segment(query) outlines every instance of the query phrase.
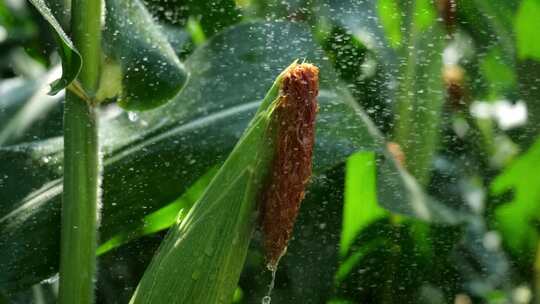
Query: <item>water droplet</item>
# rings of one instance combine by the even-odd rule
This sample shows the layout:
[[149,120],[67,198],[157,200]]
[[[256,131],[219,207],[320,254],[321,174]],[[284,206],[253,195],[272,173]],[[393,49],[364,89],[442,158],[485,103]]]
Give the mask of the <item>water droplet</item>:
[[277,269],[277,264],[276,266],[269,264],[267,264],[267,268],[271,271],[272,277],[271,281],[268,287],[268,291],[266,296],[263,297],[261,303],[264,304],[270,304],[271,302],[271,294],[274,288],[276,275]]
[[134,112],[128,112],[128,119],[132,122],[134,122],[138,120],[138,114]]
[[43,284],[53,284],[57,282],[59,278],[59,274],[57,273],[52,276],[43,280],[43,281],[40,282]]

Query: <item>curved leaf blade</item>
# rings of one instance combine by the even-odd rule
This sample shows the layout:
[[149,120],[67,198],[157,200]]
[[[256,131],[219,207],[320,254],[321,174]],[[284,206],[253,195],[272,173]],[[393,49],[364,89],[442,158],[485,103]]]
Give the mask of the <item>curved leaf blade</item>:
[[426,184],[429,180],[432,160],[438,146],[439,138],[439,128],[442,117],[445,93],[442,77],[442,56],[444,45],[444,35],[441,25],[436,19],[434,9],[429,1],[417,0],[410,3],[408,9],[413,20],[410,26],[408,40],[401,50],[403,63],[400,75],[399,93],[396,97],[396,112],[397,116],[394,137],[401,146],[405,155],[406,168],[419,180],[421,184]]
[[120,65],[121,73],[121,90],[118,102],[121,107],[128,110],[148,110],[164,104],[176,95],[184,86],[188,78],[188,73],[183,65],[179,60],[159,26],[155,23],[150,14],[139,0],[106,0],[107,9],[105,33],[105,50],[111,58]]
[[[60,75],[60,66],[55,66],[38,80],[25,80],[20,86],[14,87],[4,94],[0,87],[0,107],[5,106],[6,113],[0,113],[0,146],[8,145],[21,142],[31,136],[36,136],[53,133],[58,134],[61,132],[61,120],[59,102],[64,96],[64,94],[58,94],[55,96],[46,96],[49,89],[49,82]],[[43,129],[44,125],[52,127]]]
[[62,60],[62,77],[51,84],[51,90],[49,94],[54,95],[69,85],[79,74],[82,64],[82,57],[78,52],[70,39],[66,34],[59,23],[56,19],[44,0],[29,0],[34,6],[53,29],[54,31],[54,35],[59,45],[59,54]]

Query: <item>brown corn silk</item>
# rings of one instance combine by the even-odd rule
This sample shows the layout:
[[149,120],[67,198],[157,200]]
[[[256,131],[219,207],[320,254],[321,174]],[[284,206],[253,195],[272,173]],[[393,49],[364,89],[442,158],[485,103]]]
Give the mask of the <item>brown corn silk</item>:
[[261,222],[264,238],[264,244],[267,265],[269,269],[275,269],[281,257],[285,252],[288,244],[304,193],[312,172],[312,157],[314,141],[316,111],[317,113],[318,77],[319,71],[317,67],[306,63],[294,64],[283,74],[278,103],[274,111],[275,120],[273,125],[276,129],[276,149],[271,171],[267,185],[262,194],[261,211]]

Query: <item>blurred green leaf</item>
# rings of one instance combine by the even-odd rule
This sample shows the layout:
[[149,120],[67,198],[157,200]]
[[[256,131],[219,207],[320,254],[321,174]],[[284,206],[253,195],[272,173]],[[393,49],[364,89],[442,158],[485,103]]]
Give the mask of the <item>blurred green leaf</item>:
[[236,24],[241,20],[241,16],[240,12],[237,8],[234,0],[215,0],[211,1],[189,0],[176,1],[160,0],[146,0],[145,3],[154,16],[159,16],[160,22],[182,27],[186,27],[190,18],[197,20],[200,24],[204,35],[210,37],[227,27]]
[[27,132],[35,136],[42,135],[51,132],[58,135],[61,131],[61,124],[58,123],[54,131],[55,126],[51,126],[52,130],[48,128],[43,129],[44,124],[48,123],[52,124],[52,120],[58,121],[61,117],[48,114],[56,114],[54,110],[59,104],[63,94],[59,94],[56,96],[47,96],[49,89],[49,83],[57,77],[60,73],[60,66],[54,68],[37,80],[21,80],[21,85],[14,87],[4,94],[0,91],[0,105],[6,113],[0,110],[0,146],[21,142],[21,139],[28,139]]
[[386,19],[381,21],[378,14],[378,5],[377,1],[349,0],[321,0],[321,16],[324,16],[334,23],[342,26],[346,29],[368,48],[387,60],[384,64],[390,64],[394,53],[390,47],[390,42],[385,35],[385,29],[380,22],[389,22]]
[[400,13],[399,6],[396,0],[378,0],[377,3],[378,14],[381,23],[384,29],[386,36],[390,43],[392,47],[397,48],[401,44],[402,40],[402,31],[401,33],[402,19]]
[[394,97],[397,72],[397,58],[395,50],[391,47],[391,43],[385,35],[385,31],[392,30],[402,31],[398,24],[391,24],[399,28],[388,28],[383,26],[388,18],[383,18],[380,13],[389,13],[389,10],[380,11],[382,4],[376,1],[350,0],[341,1],[327,0],[322,0],[319,9],[314,11],[318,17],[317,30],[326,52],[333,62],[340,77],[348,86],[353,96],[369,114],[381,131],[386,132],[392,124],[391,110]]
[[[24,41],[32,37],[37,33],[36,25],[31,18],[30,20],[26,5],[19,5],[6,1],[2,1],[0,4],[0,25],[2,28],[0,38],[0,45],[4,45],[14,41]],[[5,52],[5,49],[0,52],[1,53]]]
[[492,94],[488,97],[492,99],[504,96],[514,88],[516,84],[516,76],[513,68],[507,64],[503,54],[500,48],[494,48],[480,61],[480,68],[489,85],[489,90]]
[[309,0],[291,0],[287,1],[275,0],[235,0],[236,5],[241,9],[244,16],[250,19],[266,19],[271,18],[279,20],[293,20],[303,22],[311,19],[313,11],[312,8],[317,1]]
[[[138,0],[122,0],[118,1],[108,0],[106,4],[107,8],[105,32],[104,31],[105,51],[113,62],[108,62],[109,65],[120,65],[121,83],[111,84],[115,80],[110,73],[103,76],[109,87],[114,86],[106,91],[120,94],[118,102],[120,106],[128,110],[148,110],[164,104],[177,94],[187,81],[188,75],[183,65],[179,60],[160,27],[154,21],[142,3]],[[99,97],[110,97],[115,94],[109,93]]]
[[335,280],[337,284],[338,284],[344,280],[355,268],[359,264],[360,260],[366,256],[369,253],[378,248],[390,245],[382,238],[378,238],[365,243],[361,247],[350,254],[345,260],[341,262],[337,272],[336,271]]
[[[434,283],[452,271],[445,262],[433,263],[433,257],[425,255],[419,248],[414,237],[414,221],[392,216],[374,223],[362,231],[355,241],[349,255],[343,261],[335,275],[335,295],[350,299],[370,299],[375,303],[395,303],[399,301],[404,301],[408,303],[417,303],[421,286],[430,282]],[[441,242],[436,249],[441,256],[446,256],[446,252],[454,244],[446,239],[447,235],[440,235],[437,239]],[[448,233],[451,229],[445,226],[444,230]],[[453,276],[449,281],[456,280]],[[431,233],[426,236],[434,237]]]
[[398,93],[396,97],[396,114],[395,139],[405,154],[405,167],[424,185],[429,181],[432,161],[435,152],[438,146],[439,136],[445,92],[442,79],[442,53],[444,45],[444,35],[439,22],[434,19],[434,8],[424,1],[417,0],[410,3],[408,8],[413,21],[410,25],[407,40],[401,51],[402,68],[398,80],[400,81]]
[[62,71],[63,69],[62,77],[51,84],[51,89],[50,94],[53,95],[68,86],[78,75],[82,65],[82,59],[69,37],[65,33],[61,26],[55,18],[49,8],[43,0],[29,0],[53,29],[54,33],[59,45],[59,53],[62,60]]
[[[463,2],[471,2],[472,9],[477,13],[471,18],[475,18],[471,22],[473,26],[472,30],[474,34],[483,36],[488,42],[480,47],[486,47],[488,48],[495,45],[500,45],[507,59],[512,61],[515,56],[515,51],[514,34],[512,30],[514,12],[517,8],[518,1],[512,1],[474,0],[467,0]],[[480,22],[484,23],[488,26],[475,27]],[[479,31],[480,28],[485,30],[483,31]]]
[[411,36],[429,29],[433,24],[437,16],[434,5],[433,1],[429,0],[415,0],[411,2],[413,10],[413,15],[412,13],[413,20],[411,25],[412,27],[411,31],[417,33],[411,33]]
[[2,79],[0,86],[0,129],[3,129],[12,116],[23,106],[25,102],[32,94],[36,89],[39,81],[33,80],[28,80],[21,77],[16,77],[8,79]]
[[537,140],[535,144],[525,153],[517,159],[512,162],[491,184],[491,189],[494,194],[499,195],[509,190],[514,190],[514,198],[510,201],[498,207],[495,211],[495,224],[503,235],[505,241],[512,250],[517,254],[530,258],[530,255],[534,253],[539,239],[538,224],[540,220],[540,178],[537,173],[540,168],[540,140]]
[[519,9],[515,17],[515,23],[514,27],[516,34],[518,54],[521,59],[532,58],[540,61],[540,39],[538,39],[537,34],[538,27],[537,26],[540,15],[540,0],[525,0],[520,3]]
[[390,154],[383,159],[378,159],[377,164],[377,194],[379,205],[389,211],[393,213],[405,215],[428,222],[437,223],[443,225],[454,225],[458,224],[464,220],[466,216],[462,211],[453,208],[427,194],[422,188],[418,182],[407,170],[397,163]]
[[498,232],[490,231],[484,217],[480,216],[470,217],[466,225],[463,226],[463,234],[460,240],[453,248],[452,261],[461,274],[462,278],[462,282],[473,296],[487,297],[492,292],[504,286],[507,282],[509,276],[510,265],[506,254],[501,245]]
[[191,186],[186,190],[184,194],[173,202],[143,217],[142,223],[130,228],[130,225],[121,232],[115,235],[108,240],[103,242],[101,246],[97,249],[97,254],[101,255],[132,240],[143,236],[161,231],[170,227],[176,223],[181,221],[187,214],[193,204],[199,200],[206,188],[217,171],[217,168],[212,168]]
[[526,128],[523,128],[523,132],[516,141],[523,142],[523,147],[528,147],[533,143],[540,132],[540,102],[538,102],[540,99],[540,61],[530,60],[520,61],[516,69],[519,97],[521,99],[525,101],[527,105],[527,123]]
[[332,299],[327,302],[327,304],[350,304],[354,303],[353,301],[338,299]]
[[187,22],[186,28],[190,35],[193,42],[196,46],[200,46],[201,45],[205,42],[207,38],[206,37],[199,21],[193,18],[189,18]]
[[375,156],[373,152],[359,152],[352,155],[348,158],[346,167],[345,192],[345,197],[343,213],[343,226],[341,236],[340,251],[341,257],[345,256],[354,240],[359,232],[373,222],[387,215],[389,213],[378,205],[376,194],[377,189],[376,184],[376,175]]

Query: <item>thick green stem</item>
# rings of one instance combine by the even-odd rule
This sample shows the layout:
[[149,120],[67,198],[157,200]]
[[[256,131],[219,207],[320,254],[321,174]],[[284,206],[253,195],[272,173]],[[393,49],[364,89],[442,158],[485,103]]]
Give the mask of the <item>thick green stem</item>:
[[64,187],[62,207],[62,224],[60,270],[59,303],[64,304],[73,303],[88,304],[93,302],[93,283],[96,265],[95,257],[97,237],[97,229],[100,163],[97,124],[97,110],[92,99],[98,87],[101,58],[101,0],[72,0],[72,6],[71,28],[74,43],[81,54],[83,59],[83,65],[78,80],[85,92],[86,100],[71,92],[67,92],[64,113]]
[[95,257],[97,233],[97,215],[99,176],[99,158],[96,113],[96,109],[85,101],[70,92],[66,99],[64,118],[64,189],[62,207],[62,226],[60,272],[59,303],[92,303],[93,295],[93,278],[95,271]]
[[98,87],[101,62],[101,0],[72,0],[72,10],[71,25],[73,42],[83,58],[83,65],[79,76],[79,80],[88,95],[93,96]]

